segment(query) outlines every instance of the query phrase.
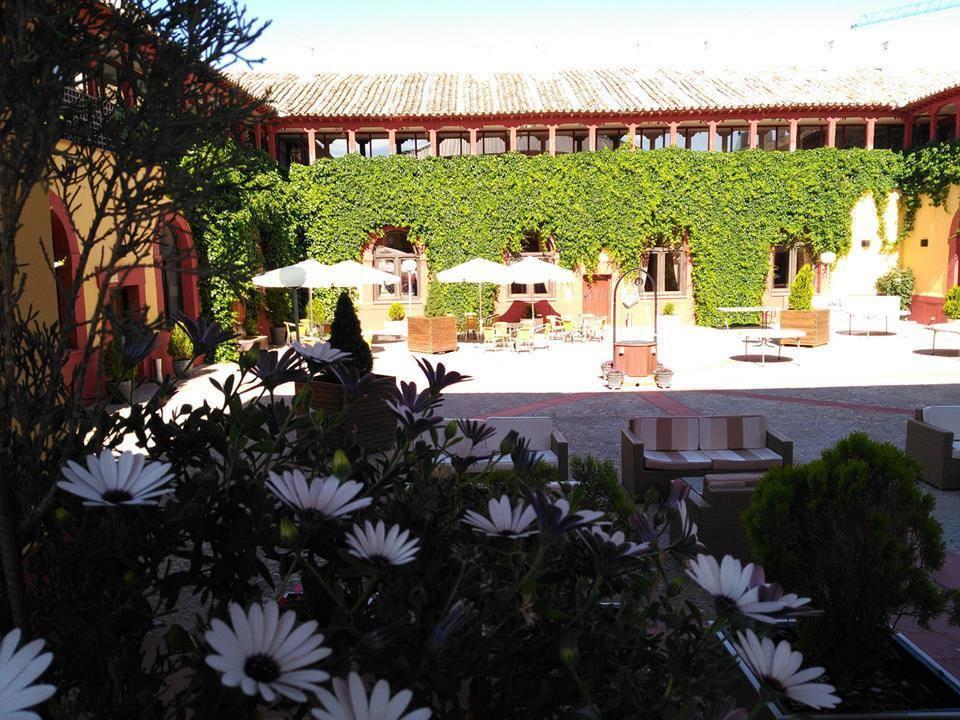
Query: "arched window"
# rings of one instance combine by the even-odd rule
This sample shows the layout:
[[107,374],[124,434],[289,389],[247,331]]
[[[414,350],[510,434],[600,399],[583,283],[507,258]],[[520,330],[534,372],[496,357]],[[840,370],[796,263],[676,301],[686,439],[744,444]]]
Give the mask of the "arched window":
[[182,260],[175,229],[168,223],[162,227],[158,237],[160,268],[164,305],[165,316],[168,323],[172,323],[178,313],[184,311],[184,289]]
[[401,279],[399,284],[381,285],[375,288],[375,299],[381,301],[391,301],[410,298],[419,299],[421,295],[421,269],[417,250],[410,242],[406,232],[398,229],[386,233],[376,244],[373,255],[373,264],[375,268],[398,275]]
[[[533,257],[551,263],[556,263],[556,255],[553,251],[552,244],[549,238],[542,235],[539,230],[526,231],[522,240],[519,254],[513,254],[513,260],[519,260],[525,257]],[[509,297],[550,297],[555,294],[551,283],[520,284],[514,283],[509,286]]]
[[67,237],[67,229],[57,214],[51,211],[51,221],[58,316],[58,320],[61,328],[70,328],[66,341],[68,348],[75,349],[79,348],[78,331],[76,325],[75,314],[72,306],[75,268]]

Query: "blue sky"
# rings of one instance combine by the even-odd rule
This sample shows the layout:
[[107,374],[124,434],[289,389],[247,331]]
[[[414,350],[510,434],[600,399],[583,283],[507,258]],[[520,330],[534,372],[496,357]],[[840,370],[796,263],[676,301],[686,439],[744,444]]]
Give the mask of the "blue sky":
[[955,47],[960,24],[960,8],[852,31],[848,26],[863,13],[903,4],[902,0],[806,0],[790,2],[733,0],[622,3],[609,0],[484,0],[474,3],[449,0],[249,0],[249,13],[274,22],[251,52],[268,60],[262,69],[294,72],[448,70],[452,71],[547,70],[572,67],[649,66],[751,66],[834,63],[853,64],[903,63],[960,66]]

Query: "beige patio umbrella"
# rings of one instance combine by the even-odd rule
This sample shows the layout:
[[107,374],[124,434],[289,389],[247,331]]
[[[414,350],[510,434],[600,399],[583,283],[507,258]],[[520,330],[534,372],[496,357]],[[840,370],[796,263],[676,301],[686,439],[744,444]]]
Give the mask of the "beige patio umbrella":
[[478,284],[478,312],[479,326],[483,326],[482,291],[484,282],[499,285],[503,285],[510,282],[508,275],[509,270],[507,266],[481,258],[475,258],[466,262],[437,273],[437,279],[441,282],[448,283],[461,282]]
[[[554,282],[559,283],[575,283],[579,277],[571,271],[554,264],[532,257],[526,257],[517,262],[507,266],[508,274],[507,280],[511,283],[522,284],[530,284]],[[535,317],[534,301],[531,301],[531,317]]]
[[292,292],[295,331],[296,339],[300,340],[299,323],[299,299],[296,290],[302,288],[308,288],[310,292],[309,314],[311,326],[313,325],[312,288],[330,287],[332,268],[313,259],[308,259],[295,264],[279,268],[252,277],[253,284],[259,287],[274,288],[287,288]]

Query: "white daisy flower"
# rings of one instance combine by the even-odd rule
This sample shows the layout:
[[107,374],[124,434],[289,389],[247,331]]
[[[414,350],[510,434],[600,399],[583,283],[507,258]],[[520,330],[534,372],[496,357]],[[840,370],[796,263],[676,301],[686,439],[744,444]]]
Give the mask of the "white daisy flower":
[[26,710],[45,701],[56,692],[55,686],[47,684],[32,684],[51,664],[53,657],[52,653],[39,654],[44,644],[44,640],[35,640],[16,650],[21,638],[21,629],[15,628],[0,640],[0,720],[40,720],[39,714]]
[[348,552],[353,556],[370,561],[378,561],[392,565],[401,565],[413,561],[419,549],[419,539],[409,539],[409,531],[400,529],[399,525],[392,525],[388,532],[382,519],[375,527],[370,521],[366,521],[363,527],[355,524],[352,531],[347,533]]
[[59,488],[86,499],[84,504],[92,506],[157,505],[156,498],[170,492],[170,488],[162,487],[171,479],[170,464],[159,462],[147,463],[144,455],[125,451],[116,458],[111,450],[105,450],[98,455],[88,455],[86,468],[71,460],[61,471],[66,480],[58,482]]
[[403,690],[391,697],[389,684],[384,680],[378,680],[368,698],[366,690],[361,679],[357,673],[350,673],[348,678],[333,678],[334,693],[322,688],[317,695],[324,707],[311,710],[315,720],[426,720],[432,716],[431,710],[422,708],[409,712],[405,712],[412,699],[411,690]]
[[207,665],[220,672],[223,685],[227,687],[240,687],[243,693],[251,697],[258,694],[267,702],[273,702],[279,694],[299,703],[307,702],[305,691],[316,693],[321,689],[317,684],[330,678],[327,672],[308,667],[330,655],[332,650],[323,646],[324,636],[315,632],[318,626],[317,621],[310,621],[294,627],[296,617],[294,611],[287,611],[281,616],[276,602],[270,601],[264,604],[254,604],[246,614],[238,604],[231,604],[229,610],[231,626],[219,619],[214,619],[204,637],[215,652],[205,658]]
[[744,567],[739,560],[727,554],[719,565],[714,557],[700,554],[688,565],[687,574],[710,594],[722,610],[734,611],[761,622],[774,623],[780,618],[793,614],[809,602],[809,598],[801,598],[794,594],[783,595],[778,585],[765,583],[763,568],[752,563]]
[[842,701],[834,694],[835,688],[831,685],[824,683],[813,683],[809,681],[821,676],[825,670],[820,666],[799,670],[803,660],[802,654],[792,650],[787,641],[781,641],[776,645],[768,638],[759,639],[753,631],[737,632],[739,642],[733,645],[742,659],[766,686],[778,693],[814,709],[833,708]]
[[304,344],[298,341],[292,344],[292,348],[302,357],[308,361],[319,364],[330,364],[344,360],[350,357],[352,353],[333,348],[329,342],[318,343],[311,345]]
[[301,471],[297,469],[280,474],[270,471],[267,484],[271,491],[285,503],[295,510],[302,511],[314,511],[328,521],[336,519],[368,506],[373,502],[371,497],[354,498],[364,488],[360,482],[348,481],[341,483],[337,477],[314,478],[308,483]]
[[506,495],[502,495],[499,500],[490,499],[488,503],[489,519],[479,513],[468,510],[462,520],[476,531],[487,535],[515,539],[535,534],[538,530],[529,528],[536,520],[536,513],[532,507],[525,506],[521,501],[516,507],[512,507],[509,499]]
[[600,526],[593,526],[587,531],[583,531],[581,536],[591,550],[599,557],[603,557],[612,562],[616,562],[630,558],[637,558],[649,552],[651,547],[650,542],[636,543],[626,540],[625,534],[621,531],[616,531],[610,535]]

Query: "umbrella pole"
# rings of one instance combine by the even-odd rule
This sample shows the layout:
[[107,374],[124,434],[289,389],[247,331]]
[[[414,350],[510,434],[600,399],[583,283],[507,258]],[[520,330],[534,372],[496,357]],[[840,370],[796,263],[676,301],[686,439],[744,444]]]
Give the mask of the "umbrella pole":
[[310,334],[316,336],[317,334],[314,328],[313,295],[313,288],[311,287],[308,291],[309,302],[308,313],[309,320]]
[[481,281],[478,285],[478,331],[483,328],[483,301],[482,296],[483,284]]
[[293,294],[293,306],[295,330],[295,335],[298,342],[300,341],[299,318],[299,309],[298,288],[292,288],[291,291]]

